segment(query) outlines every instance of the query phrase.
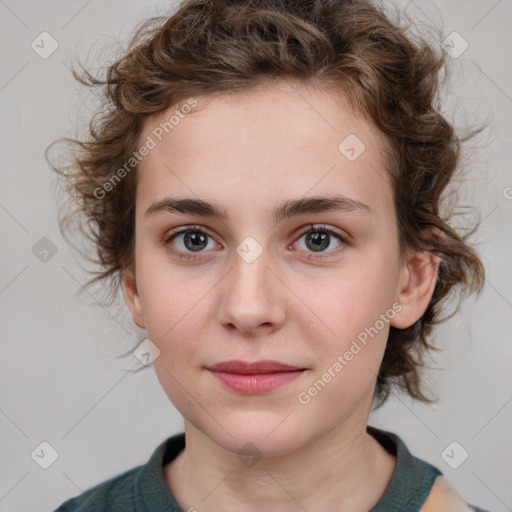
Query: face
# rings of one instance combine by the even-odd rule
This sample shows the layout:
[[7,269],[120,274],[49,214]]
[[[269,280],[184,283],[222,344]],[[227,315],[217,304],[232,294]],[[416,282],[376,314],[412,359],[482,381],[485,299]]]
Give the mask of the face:
[[[160,352],[153,365],[166,394],[186,420],[228,451],[237,452],[246,442],[254,443],[262,454],[275,455],[291,452],[344,424],[358,420],[364,429],[390,326],[404,327],[413,323],[427,306],[433,282],[422,293],[412,286],[414,280],[409,267],[399,264],[397,224],[392,191],[385,172],[385,141],[373,126],[353,113],[340,95],[284,83],[242,95],[195,97],[202,109],[182,116],[162,137],[161,125],[175,110],[147,119],[140,141],[154,140],[156,144],[139,165],[136,204],[135,280],[126,277],[123,282],[126,300],[136,324],[147,329],[147,336]],[[207,369],[228,359],[249,362],[273,360],[301,370],[268,377],[233,377]],[[175,204],[183,198],[210,204],[210,210],[188,203]]]

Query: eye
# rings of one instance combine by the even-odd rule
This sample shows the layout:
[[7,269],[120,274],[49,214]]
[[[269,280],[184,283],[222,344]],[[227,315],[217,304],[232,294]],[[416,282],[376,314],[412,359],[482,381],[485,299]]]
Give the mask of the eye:
[[[189,226],[176,231],[174,231],[168,234],[163,241],[163,245],[169,245],[170,251],[184,259],[194,259],[203,257],[199,255],[195,256],[194,253],[201,253],[203,249],[208,248],[208,241],[209,237],[213,242],[209,248],[213,248],[217,245],[205,229],[199,226]],[[177,247],[177,250],[173,249],[172,246]]]
[[[167,234],[162,242],[162,245],[169,246],[169,250],[176,255],[183,259],[192,260],[202,258],[204,249],[214,248],[218,245],[204,228],[200,226],[186,226]],[[306,257],[310,259],[327,257],[320,253],[326,253],[329,255],[342,245],[350,245],[347,238],[337,231],[324,225],[316,225],[310,224],[308,231],[303,232],[295,244],[300,245],[299,242],[304,237],[305,248],[298,248],[308,253]],[[334,237],[338,245],[334,244],[334,250],[325,251],[333,246],[332,241]],[[211,240],[210,246],[208,238]]]
[[[315,225],[311,224],[309,230],[305,232],[300,236],[299,241],[304,237],[305,249],[300,249],[307,251],[311,250],[313,253],[322,253],[326,252],[325,250],[333,246],[332,240],[335,238],[338,245],[334,244],[334,250],[328,251],[328,254],[334,253],[336,249],[344,245],[349,245],[348,239],[336,230],[322,225]],[[311,255],[311,251],[307,256],[309,258],[321,258],[326,256],[320,255]]]

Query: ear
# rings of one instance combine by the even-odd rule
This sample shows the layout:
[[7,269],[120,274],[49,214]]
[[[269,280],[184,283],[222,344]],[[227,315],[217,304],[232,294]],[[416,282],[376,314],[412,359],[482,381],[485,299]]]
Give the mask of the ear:
[[121,280],[125,301],[130,311],[135,324],[139,327],[145,329],[146,327],[141,306],[140,299],[137,288],[136,281],[134,274],[130,269],[123,269],[121,276]]
[[[402,305],[402,309],[389,323],[394,327],[400,329],[406,328],[414,324],[425,312],[429,304],[436,285],[441,258],[426,250],[423,251],[409,252],[406,261],[401,270],[401,274],[396,297],[396,301]],[[436,227],[435,232],[441,234]]]

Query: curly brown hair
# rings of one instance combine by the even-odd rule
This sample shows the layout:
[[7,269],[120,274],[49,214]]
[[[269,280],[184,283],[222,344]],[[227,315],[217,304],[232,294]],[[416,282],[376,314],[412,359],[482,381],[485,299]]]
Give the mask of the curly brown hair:
[[[431,38],[406,33],[412,21],[402,24],[398,11],[396,22],[382,7],[365,0],[218,0],[212,1],[184,0],[170,16],[152,17],[139,25],[123,54],[108,67],[105,78],[96,77],[82,67],[83,75],[73,72],[74,79],[91,88],[101,86],[102,105],[90,121],[87,140],[62,138],[52,143],[45,154],[49,163],[62,179],[67,194],[74,198],[74,207],[61,208],[59,219],[62,235],[72,244],[65,231],[78,231],[93,243],[95,256],[81,249],[82,256],[96,266],[86,288],[97,282],[109,281],[104,304],[112,305],[120,290],[122,272],[134,272],[135,193],[137,184],[137,164],[132,162],[133,170],[125,168],[141,143],[140,136],[144,121],[150,116],[176,106],[195,95],[209,95],[247,91],[276,80],[292,80],[316,85],[330,91],[343,90],[353,109],[377,126],[389,141],[388,171],[393,188],[401,258],[408,248],[430,251],[442,257],[435,289],[425,313],[411,326],[401,330],[392,326],[374,391],[380,408],[393,388],[406,392],[410,397],[425,402],[436,402],[423,394],[420,372],[427,350],[440,350],[428,341],[433,327],[458,312],[460,302],[449,316],[440,317],[456,287],[461,294],[481,293],[485,279],[484,265],[467,241],[479,224],[462,236],[449,223],[455,214],[453,209],[442,214],[449,185],[463,169],[459,166],[461,145],[487,126],[470,130],[461,138],[454,128],[440,112],[440,93],[449,63],[446,53],[428,42]],[[73,157],[67,164],[53,164],[48,152],[57,142],[65,142]],[[429,236],[432,229],[443,236]],[[442,40],[438,31],[433,39]],[[73,222],[76,229],[68,229]]]

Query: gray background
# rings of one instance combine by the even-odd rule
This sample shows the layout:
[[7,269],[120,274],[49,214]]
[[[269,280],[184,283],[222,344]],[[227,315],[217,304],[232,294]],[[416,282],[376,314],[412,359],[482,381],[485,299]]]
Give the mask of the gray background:
[[[0,1],[0,32],[2,63],[0,72],[1,140],[0,224],[2,245],[0,268],[0,511],[51,511],[66,499],[125,470],[146,462],[157,445],[169,436],[183,430],[183,421],[161,388],[151,367],[135,375],[125,370],[141,366],[135,358],[118,359],[114,357],[135,344],[139,333],[125,309],[105,309],[96,304],[94,292],[78,298],[77,291],[87,277],[58,231],[55,180],[43,157],[44,148],[58,136],[74,134],[79,118],[87,119],[93,104],[75,84],[69,70],[72,61],[99,62],[126,39],[136,22],[161,12],[172,3],[160,1]],[[512,64],[512,1],[453,0],[449,2],[416,0],[396,3],[419,22],[442,25],[445,36],[456,30],[470,46],[454,63],[455,69],[446,98],[447,115],[461,122],[478,122],[492,117],[491,127],[479,143],[477,151],[466,156],[472,175],[463,192],[484,220],[476,241],[487,271],[486,287],[480,298],[467,300],[459,313],[437,331],[437,344],[445,349],[435,356],[426,377],[439,402],[433,406],[415,404],[402,397],[394,397],[379,411],[371,415],[368,423],[400,434],[413,453],[439,467],[467,501],[497,512],[512,510],[512,415],[511,342],[512,315],[511,228],[512,200]],[[60,46],[48,59],[42,59],[30,46],[42,31],[48,31]],[[440,454],[455,440],[469,453],[469,458],[456,470],[447,465]],[[58,458],[45,470],[30,455],[45,440],[58,452]],[[31,249],[45,236],[56,246],[57,253],[43,263]]]

